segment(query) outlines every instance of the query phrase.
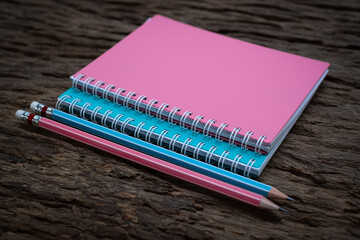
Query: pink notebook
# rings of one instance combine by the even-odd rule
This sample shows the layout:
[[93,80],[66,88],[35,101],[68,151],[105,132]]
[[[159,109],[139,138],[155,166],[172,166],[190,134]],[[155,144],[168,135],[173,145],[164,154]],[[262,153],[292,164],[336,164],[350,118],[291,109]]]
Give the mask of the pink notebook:
[[[283,139],[312,97],[328,70],[328,63],[283,52],[260,46],[200,29],[156,14],[124,39],[78,72],[71,78],[76,79],[92,93],[117,99],[120,104],[126,104],[167,120],[204,133],[259,152],[268,152]],[[158,100],[155,105],[152,99]]]

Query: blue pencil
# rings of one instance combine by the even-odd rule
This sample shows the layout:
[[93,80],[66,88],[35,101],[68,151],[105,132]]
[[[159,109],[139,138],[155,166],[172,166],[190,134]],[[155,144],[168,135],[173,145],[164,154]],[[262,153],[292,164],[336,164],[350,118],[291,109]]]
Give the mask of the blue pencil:
[[167,161],[177,165],[197,172],[222,181],[234,185],[270,198],[287,199],[292,200],[292,199],[275,188],[265,184],[225,170],[203,162],[199,161],[178,153],[130,136],[83,119],[66,113],[56,109],[47,106],[37,102],[33,102],[30,107],[32,111],[54,120],[103,138],[111,141],[147,154]]

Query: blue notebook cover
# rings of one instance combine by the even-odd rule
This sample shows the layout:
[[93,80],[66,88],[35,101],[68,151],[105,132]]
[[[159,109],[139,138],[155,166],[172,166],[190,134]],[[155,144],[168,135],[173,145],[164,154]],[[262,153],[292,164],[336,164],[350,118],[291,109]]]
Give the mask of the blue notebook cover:
[[[218,157],[225,156],[223,152],[228,151],[226,157],[227,163],[236,161],[237,165],[236,172],[240,174],[257,176],[259,175],[272,155],[265,155],[259,154],[242,148],[238,146],[233,146],[226,142],[220,141],[202,134],[194,132],[189,129],[183,128],[178,125],[173,125],[168,122],[135,110],[114,103],[72,88],[70,88],[59,97],[59,99],[65,96],[70,96],[64,101],[68,106],[76,99],[82,100],[75,103],[77,107],[82,107],[87,103],[91,103],[91,105],[87,106],[87,110],[94,111],[98,105],[102,108],[97,109],[97,114],[104,114],[108,111],[112,111],[108,116],[109,119],[115,119],[118,114],[124,115],[119,119],[119,123],[122,123],[131,117],[133,120],[127,124],[127,128],[130,125],[136,127],[142,122],[144,123],[141,129],[149,131],[153,129],[152,134],[160,134],[165,130],[169,131],[163,136],[171,140],[176,133],[180,135],[177,139],[177,142],[184,143],[189,137],[193,140],[188,144],[194,148],[201,146],[201,150],[207,152],[213,150],[212,155]],[[211,163],[216,166],[222,167],[228,170],[235,170],[234,165],[226,165],[212,161]],[[216,145],[216,150],[211,148]],[[242,156],[240,161],[238,156]],[[157,127],[155,130],[153,126]]]

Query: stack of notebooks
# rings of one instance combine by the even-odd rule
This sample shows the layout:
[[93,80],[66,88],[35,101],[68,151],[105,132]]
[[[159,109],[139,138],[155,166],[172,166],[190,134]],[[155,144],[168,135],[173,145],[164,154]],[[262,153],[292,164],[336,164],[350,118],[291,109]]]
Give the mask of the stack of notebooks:
[[[329,64],[319,61],[271,49],[203,30],[156,14],[124,39],[72,76],[72,87],[59,96],[56,107],[61,110],[98,124],[160,147],[214,166],[249,177],[259,176],[318,88],[328,71]],[[142,151],[148,154],[157,156],[151,148]],[[130,144],[132,148],[139,150],[136,146]]]
[[[314,94],[327,73],[329,64],[256,45],[224,36],[156,15],[91,63],[72,76],[73,87],[60,96],[57,107],[67,112],[73,103],[74,113],[95,122],[114,128],[113,119],[122,115],[118,120],[119,128],[126,121],[126,126],[121,129],[128,134],[159,145],[158,136],[162,137],[161,146],[172,149],[177,152],[217,165],[220,161],[224,168],[248,176],[259,176]],[[107,113],[107,123],[100,120]],[[231,165],[237,160],[236,168]],[[80,110],[86,108],[83,115]],[[79,100],[74,104],[73,99]]]

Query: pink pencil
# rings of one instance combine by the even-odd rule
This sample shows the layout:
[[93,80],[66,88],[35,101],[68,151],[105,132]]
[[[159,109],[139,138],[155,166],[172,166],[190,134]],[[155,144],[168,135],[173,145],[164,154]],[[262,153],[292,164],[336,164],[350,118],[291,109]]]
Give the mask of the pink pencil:
[[235,199],[260,208],[276,210],[286,211],[261,195],[249,191],[195,172],[178,166],[159,159],[123,146],[103,139],[52,120],[22,110],[18,110],[15,115],[16,118],[28,123],[51,131],[78,141],[128,160],[170,175],[188,182],[195,184],[222,194]]

